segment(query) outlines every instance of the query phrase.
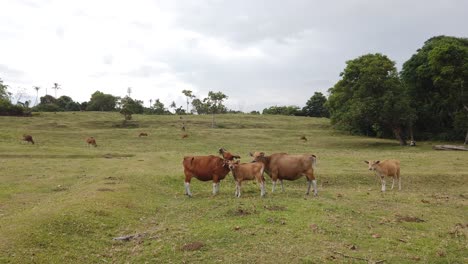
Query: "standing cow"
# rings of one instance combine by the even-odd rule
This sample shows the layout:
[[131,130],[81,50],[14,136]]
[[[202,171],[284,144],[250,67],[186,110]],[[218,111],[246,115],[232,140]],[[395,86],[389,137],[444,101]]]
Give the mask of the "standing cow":
[[194,177],[201,181],[213,181],[213,196],[219,192],[219,184],[220,180],[224,179],[229,172],[228,164],[222,158],[211,155],[208,156],[188,156],[184,157],[183,164],[184,168],[185,180],[185,194],[192,198],[192,194],[190,190],[190,182],[192,177]]
[[382,187],[381,191],[385,193],[386,186],[385,177],[392,177],[393,180],[391,189],[395,188],[394,187],[395,179],[396,177],[398,180],[399,190],[401,190],[400,166],[400,161],[398,160],[385,160],[381,161],[377,160],[378,161],[363,161],[368,164],[368,169],[376,172],[377,176],[379,176],[381,180]]
[[240,164],[238,160],[237,161],[229,160],[227,162],[234,178],[236,182],[236,187],[235,196],[240,198],[241,194],[241,186],[243,181],[250,180],[256,180],[260,186],[261,193],[261,197],[264,197],[266,193],[265,190],[265,179],[263,175],[264,171],[264,167],[263,163],[259,162],[244,163]]
[[254,162],[262,162],[265,167],[265,172],[271,177],[273,185],[272,192],[274,192],[278,180],[280,181],[283,192],[284,190],[283,180],[295,180],[303,176],[306,176],[308,184],[306,194],[308,195],[310,192],[311,185],[313,185],[315,197],[318,194],[316,180],[314,174],[314,169],[316,165],[316,156],[311,154],[295,155],[291,155],[284,153],[276,153],[266,157],[264,152],[255,152],[254,154],[250,153]]

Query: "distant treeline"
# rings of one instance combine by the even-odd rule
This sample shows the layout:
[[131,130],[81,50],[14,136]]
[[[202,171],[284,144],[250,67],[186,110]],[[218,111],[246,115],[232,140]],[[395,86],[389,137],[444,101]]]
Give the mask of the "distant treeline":
[[[403,146],[409,138],[416,139],[463,140],[468,141],[468,39],[444,36],[438,36],[429,39],[403,66],[402,71],[398,72],[393,61],[381,53],[363,55],[355,59],[347,61],[345,69],[340,74],[341,78],[330,90],[328,99],[321,93],[317,92],[309,99],[304,107],[294,106],[273,106],[263,109],[262,114],[325,117],[329,117],[335,128],[355,134],[382,137],[396,137]],[[42,96],[38,104],[30,108],[30,102],[12,104],[7,88],[0,79],[0,115],[25,115],[37,111],[118,111],[124,115],[126,119],[130,119],[132,114],[177,114],[181,115],[189,113],[204,114],[243,113],[227,109],[222,102],[229,97],[220,92],[210,92],[207,98],[198,99],[188,90],[181,91],[187,98],[187,107],[177,106],[174,101],[167,107],[158,99],[150,100],[150,107],[145,107],[142,101],[131,98],[130,93],[123,98],[96,91],[87,102],[77,103],[67,96],[56,98],[50,95]],[[59,85],[55,83],[53,89],[59,89]],[[250,114],[261,114],[257,110]],[[188,111],[191,103],[192,109]],[[33,87],[38,91],[39,87]]]

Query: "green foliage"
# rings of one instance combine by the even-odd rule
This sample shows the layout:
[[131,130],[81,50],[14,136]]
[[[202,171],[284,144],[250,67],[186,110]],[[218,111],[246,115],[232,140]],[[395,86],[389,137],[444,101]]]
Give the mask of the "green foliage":
[[411,104],[418,112],[418,118],[414,124],[416,135],[423,138],[458,139],[463,139],[465,131],[460,128],[468,126],[459,115],[462,115],[464,105],[468,105],[468,39],[443,36],[438,36],[427,40],[422,48],[417,51],[409,60],[404,63],[401,75],[408,89],[408,93],[411,100]]
[[164,103],[161,102],[160,99],[156,99],[153,105],[150,109],[148,109],[147,113],[151,114],[162,115],[168,115],[173,114],[169,111],[168,111],[164,104]]
[[193,100],[192,101],[192,105],[194,109],[195,112],[200,115],[204,114],[208,114],[209,113],[209,109],[208,105],[204,103],[204,102],[197,98]]
[[262,114],[275,115],[285,115],[298,116],[302,115],[302,113],[299,107],[297,106],[271,106],[271,107],[263,109]]
[[50,95],[46,95],[40,98],[40,103],[34,107],[33,107],[32,111],[47,112],[72,111],[80,111],[81,107],[79,103],[78,102],[74,102],[72,98],[68,96],[62,96],[58,98],[58,99]]
[[405,137],[404,133],[405,129],[415,118],[414,112],[409,105],[409,100],[401,83],[396,70],[394,62],[384,55],[380,54],[367,54],[347,62],[347,66],[341,74],[342,78],[334,87],[330,89],[330,96],[326,105],[330,111],[332,124],[338,128],[349,131],[353,133],[374,136],[383,136],[387,137],[394,134],[396,138],[400,140],[400,144],[405,144]]
[[113,111],[116,109],[116,105],[119,98],[114,96],[110,94],[105,94],[99,91],[96,91],[96,92],[92,94],[90,101],[88,103],[86,110],[89,111]]
[[306,105],[302,110],[303,114],[307,116],[316,117],[329,117],[329,112],[325,105],[327,101],[327,98],[320,92],[315,92],[313,96],[307,101]]
[[0,79],[0,115],[3,116],[21,116],[25,115],[25,106],[20,104],[16,105],[12,104],[10,100],[11,93],[7,91],[9,86],[4,84],[2,79]]
[[122,99],[121,100],[120,102],[122,109],[125,108],[135,114],[141,114],[144,112],[143,101],[139,100],[135,100],[128,96],[127,96]]

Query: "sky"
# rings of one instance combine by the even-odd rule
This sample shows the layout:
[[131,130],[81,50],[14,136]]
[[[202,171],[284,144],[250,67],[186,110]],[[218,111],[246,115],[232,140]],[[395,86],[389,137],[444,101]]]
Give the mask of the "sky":
[[[168,107],[172,101],[185,108],[185,97],[181,90],[191,90],[196,97],[202,99],[211,91],[220,91],[228,96],[225,105],[230,109],[248,112],[274,106],[294,105],[302,107],[316,91],[328,96],[327,90],[338,81],[347,61],[368,53],[383,53],[396,63],[398,69],[431,37],[439,35],[468,37],[468,0],[334,0],[323,1],[305,0],[134,0],[130,1],[110,0],[1,0],[0,8],[0,77],[9,87],[16,99],[36,101],[36,92],[32,87],[40,86],[39,95],[67,95],[80,102],[89,100],[95,90],[123,97],[131,87],[131,97],[143,101],[147,107],[150,99],[159,99]],[[57,82],[61,88],[57,91],[50,88]]]

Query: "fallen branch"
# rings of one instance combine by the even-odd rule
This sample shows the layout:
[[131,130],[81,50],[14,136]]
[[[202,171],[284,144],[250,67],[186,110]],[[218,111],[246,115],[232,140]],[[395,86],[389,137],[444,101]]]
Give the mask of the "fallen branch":
[[455,150],[464,151],[468,151],[468,147],[463,146],[449,145],[436,145],[432,147],[434,148],[432,149],[437,150]]
[[377,264],[385,262],[386,260],[373,261],[365,258],[351,256],[337,251],[333,251],[333,253],[340,255],[346,258],[350,258],[353,259],[366,261],[368,263]]

